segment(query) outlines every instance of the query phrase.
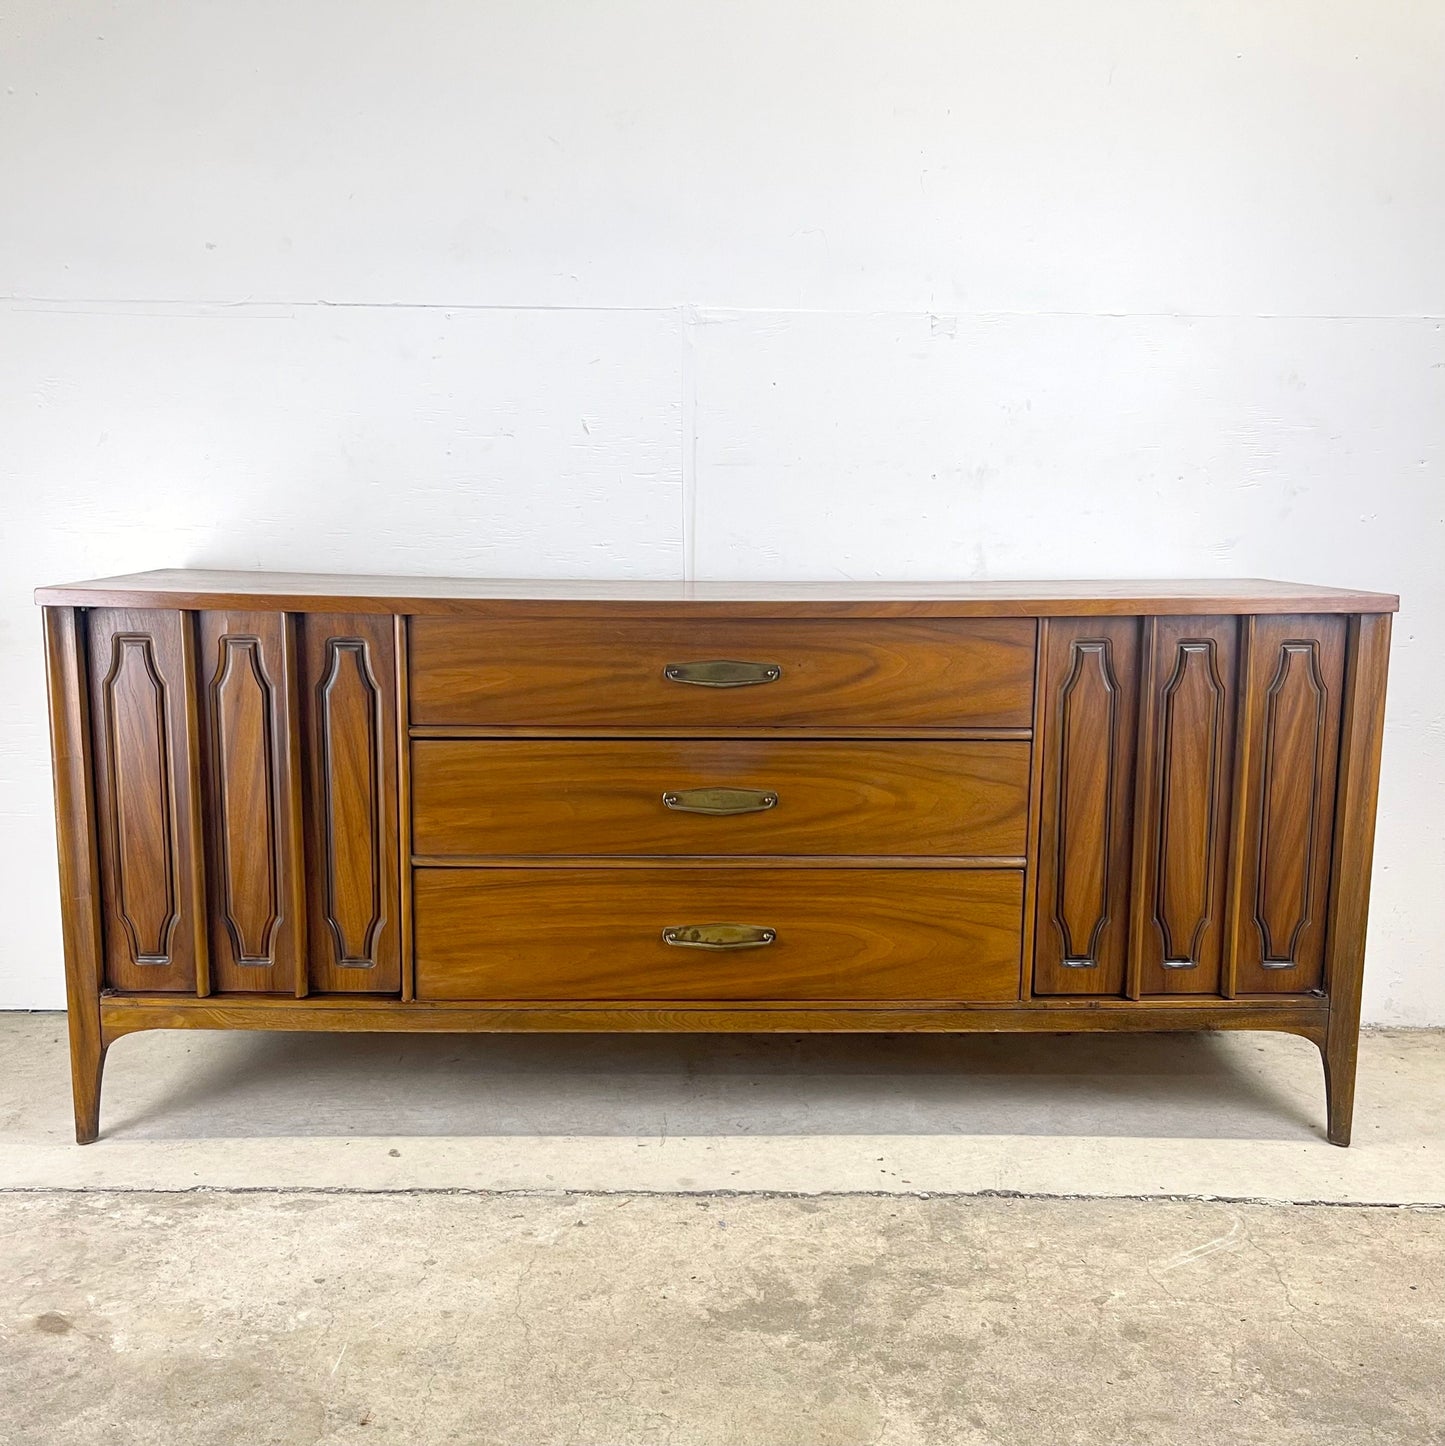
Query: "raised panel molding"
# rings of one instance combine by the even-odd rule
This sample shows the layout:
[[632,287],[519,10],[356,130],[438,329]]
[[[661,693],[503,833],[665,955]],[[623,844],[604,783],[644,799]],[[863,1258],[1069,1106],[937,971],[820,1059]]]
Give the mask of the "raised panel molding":
[[310,986],[318,992],[396,992],[400,986],[400,871],[398,838],[397,727],[395,641],[390,618],[312,613],[301,620],[309,811],[308,887],[311,930]]
[[1054,921],[1063,938],[1065,967],[1093,967],[1099,938],[1110,918],[1108,879],[1109,844],[1115,833],[1112,800],[1117,751],[1119,683],[1112,668],[1108,641],[1086,641],[1072,644],[1073,667],[1060,692],[1060,777],[1055,825],[1061,846],[1054,898]]
[[216,774],[220,807],[217,823],[222,863],[223,915],[238,964],[269,966],[275,962],[275,938],[281,922],[281,871],[274,731],[270,723],[276,692],[263,667],[260,638],[230,636],[221,640],[222,666],[210,692],[216,747]]
[[335,946],[337,965],[347,968],[375,968],[377,938],[388,919],[382,884],[381,749],[381,692],[370,662],[365,638],[331,638],[326,643],[327,668],[318,686],[322,776],[326,802],[322,820],[325,838],[326,921]]
[[218,991],[294,992],[303,979],[305,914],[298,768],[299,730],[291,683],[295,668],[290,626],[284,613],[200,613],[199,630],[203,668],[202,724],[207,768],[208,832],[212,860],[211,881],[212,986]]
[[1241,993],[1308,992],[1322,983],[1344,662],[1345,621],[1337,618],[1270,617],[1252,620],[1245,718],[1248,744],[1237,805],[1242,835],[1236,857],[1234,988]]
[[1164,688],[1158,854],[1153,915],[1164,940],[1165,964],[1195,964],[1203,932],[1210,921],[1209,878],[1217,860],[1218,819],[1212,806],[1217,791],[1223,736],[1224,687],[1217,670],[1212,641],[1181,644],[1174,673]]
[[1214,993],[1219,989],[1225,932],[1226,861],[1236,698],[1237,620],[1230,618],[1160,618],[1146,625],[1149,649],[1141,729],[1137,807],[1138,855],[1136,864],[1131,993]]
[[1137,621],[1132,619],[1051,620],[1045,634],[1043,767],[1038,905],[1033,990],[1041,994],[1116,994],[1123,988],[1128,926],[1130,804],[1137,691]]
[[113,857],[117,883],[116,912],[126,934],[132,959],[137,965],[170,965],[171,938],[179,917],[176,905],[177,860],[172,814],[171,767],[168,746],[166,687],[156,666],[152,639],[144,634],[117,634],[112,639],[111,664],[102,684],[103,711],[107,721],[106,744],[111,783],[111,805],[117,825]]
[[1252,915],[1260,936],[1263,968],[1292,967],[1297,961],[1300,936],[1315,917],[1308,849],[1318,827],[1320,807],[1320,754],[1325,733],[1328,696],[1319,670],[1318,645],[1315,641],[1286,642],[1279,650],[1276,672],[1267,692],[1257,863],[1257,881]]
[[107,985],[118,990],[194,990],[202,986],[206,962],[197,784],[198,763],[193,710],[194,652],[185,614],[164,611],[97,609],[88,614],[87,624]]

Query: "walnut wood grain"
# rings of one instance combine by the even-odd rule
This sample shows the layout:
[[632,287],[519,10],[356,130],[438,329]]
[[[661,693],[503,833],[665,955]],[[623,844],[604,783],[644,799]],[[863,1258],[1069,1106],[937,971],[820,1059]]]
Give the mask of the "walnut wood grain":
[[[773,871],[733,875],[721,870],[418,870],[415,881],[416,974],[418,999],[590,999],[999,1000],[1019,997],[1022,877],[1018,872],[872,870],[794,872],[782,866]],[[751,924],[776,930],[776,942],[766,947],[715,953],[667,946],[661,936],[665,927],[719,922]]]
[[1119,994],[1124,987],[1129,928],[1130,851],[1134,747],[1137,716],[1138,623],[1132,620],[1053,619],[1046,626],[1046,733],[1038,745],[1044,749],[1038,863],[1039,879],[1032,988],[1035,994]]
[[1326,1040],[1322,1047],[1327,1089],[1328,1139],[1339,1147],[1350,1144],[1359,1038],[1360,1006],[1384,723],[1391,617],[1376,615],[1351,619],[1349,627],[1341,751],[1326,962],[1329,1020]]
[[1300,993],[1320,987],[1323,975],[1347,620],[1314,616],[1252,619],[1244,667],[1242,735],[1247,739],[1237,790],[1233,940],[1234,993]]
[[293,744],[299,733],[293,677],[296,665],[287,617],[273,612],[201,613],[198,618],[201,735],[209,850],[211,981],[213,990],[295,992],[298,969],[306,956],[306,906],[298,775]]
[[309,815],[308,876],[311,987],[320,992],[398,993],[400,989],[400,877],[398,815],[396,686],[393,630],[388,621],[366,616],[310,614],[300,620],[302,711]]
[[1389,594],[1257,579],[880,582],[756,582],[494,579],[207,570],[163,569],[40,588],[34,597],[41,605],[215,609],[266,607],[284,611],[487,617],[767,617],[1052,617],[1172,614],[1367,613],[1396,611],[1399,598]]
[[187,615],[177,612],[95,610],[87,623],[98,824],[103,884],[107,985],[117,989],[194,991],[206,966],[206,922],[201,843],[197,827],[199,770],[194,721],[194,653]]
[[415,978],[413,952],[412,897],[412,870],[408,865],[412,852],[412,755],[407,736],[407,721],[410,715],[407,618],[397,616],[393,621],[393,663],[395,676],[397,782],[399,889],[399,938],[400,994],[404,1002],[415,998]]
[[74,609],[46,608],[44,614],[48,700],[53,769],[72,1087],[76,1143],[89,1144],[98,1137],[100,1097],[105,1050],[99,1004],[104,968],[97,810],[93,786],[92,736],[85,662],[84,615]]
[[1028,860],[1023,856],[920,856],[898,855],[735,855],[729,856],[667,855],[417,855],[411,860],[415,868],[505,868],[564,869],[602,867],[612,870],[657,870],[706,868],[730,871],[770,871],[783,864],[791,870],[812,869],[845,870],[863,868],[899,870],[1025,870]]
[[651,728],[589,724],[586,728],[538,725],[469,725],[456,723],[439,725],[413,724],[407,731],[411,738],[487,739],[491,738],[612,739],[631,740],[639,737],[690,738],[701,739],[734,738],[883,741],[1028,742],[1032,736],[1031,728],[891,727],[885,730],[874,727],[828,726],[706,726]]
[[1047,734],[1046,716],[1050,703],[1047,684],[1048,674],[1047,619],[1036,622],[1034,706],[1031,734],[1029,798],[1026,843],[1022,943],[1021,1000],[1028,1001],[1035,996],[1035,962],[1037,955],[1040,841],[1042,825],[1042,809],[1044,749],[1043,740]]
[[1218,993],[1227,932],[1226,896],[1237,682],[1237,619],[1225,617],[1186,619],[1170,617],[1146,622],[1147,665],[1142,693],[1135,818],[1134,914],[1130,957],[1136,990],[1144,994]]
[[[598,724],[646,728],[778,725],[896,727],[963,726],[1027,727],[1030,722],[1035,629],[1026,620],[829,622],[764,620],[692,621],[685,625],[626,620],[566,627],[524,620],[504,623],[417,618],[410,627],[411,721],[420,724],[547,724],[585,729]],[[778,681],[748,686],[706,687],[671,681],[663,673],[669,665],[724,659],[780,668]]]
[[173,996],[107,997],[101,1001],[103,1036],[107,1045],[128,1034],[155,1028],[250,1029],[294,1031],[471,1033],[540,1032],[894,1033],[1167,1032],[1258,1030],[1297,1034],[1318,1044],[1326,1029],[1327,1011],[1320,1001],[1225,1002],[1182,998],[1164,1005],[1118,1000],[1077,1001],[1057,999],[1028,1004],[959,1004],[945,1008],[924,1004],[839,1004],[805,1006],[781,1001],[728,1004],[647,1002],[628,1005],[474,1005],[317,997],[283,1003],[270,996],[195,999]]
[[[1027,743],[735,741],[589,741],[423,740],[412,744],[413,847],[419,855],[946,855],[1022,856],[1025,850],[1030,748]],[[664,792],[715,786],[772,790],[778,803],[765,811],[721,817],[679,812],[664,806]]]

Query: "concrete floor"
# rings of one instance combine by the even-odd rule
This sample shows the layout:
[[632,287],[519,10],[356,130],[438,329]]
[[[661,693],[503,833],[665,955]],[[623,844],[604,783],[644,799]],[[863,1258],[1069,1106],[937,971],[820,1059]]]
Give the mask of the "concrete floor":
[[1,1195],[0,1438],[9,1446],[632,1446],[1254,1446],[1418,1446],[1445,1441],[1445,1212],[1367,1208],[1231,1206],[1219,1203],[994,1199],[253,1194],[99,1193]]
[[909,1037],[446,1036],[153,1033],[124,1038],[109,1053],[98,1144],[73,1145],[63,1016],[0,1013],[0,1188],[276,1188],[967,1193],[1118,1196],[1148,1195],[1380,1203],[1445,1204],[1445,1031],[1368,1032],[1363,1043],[1354,1146],[1342,1151],[1323,1140],[1323,1077],[1316,1049],[1301,1039],[1272,1035]]
[[[62,1018],[0,1015],[0,1446],[1016,1446],[1445,1446],[1445,1208],[1445,1077],[1445,1033],[1372,1033],[1365,1039],[1356,1145],[1345,1152],[1322,1141],[1319,1062],[1311,1046],[1283,1037],[800,1038],[432,1038],[158,1034],[125,1039],[112,1051],[99,1144],[72,1145]],[[1376,1204],[1230,1204],[1258,1197]],[[996,1190],[1098,1198],[999,1198]]]

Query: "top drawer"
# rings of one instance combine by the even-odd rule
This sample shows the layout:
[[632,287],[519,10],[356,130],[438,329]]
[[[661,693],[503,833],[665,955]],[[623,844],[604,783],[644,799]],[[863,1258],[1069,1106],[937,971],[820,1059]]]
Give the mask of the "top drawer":
[[[831,727],[878,729],[951,728],[1027,728],[1031,723],[1036,625],[1029,619],[847,620],[518,620],[506,622],[417,617],[409,624],[411,722],[427,725],[668,728]],[[702,666],[719,662],[745,666],[721,669]]]

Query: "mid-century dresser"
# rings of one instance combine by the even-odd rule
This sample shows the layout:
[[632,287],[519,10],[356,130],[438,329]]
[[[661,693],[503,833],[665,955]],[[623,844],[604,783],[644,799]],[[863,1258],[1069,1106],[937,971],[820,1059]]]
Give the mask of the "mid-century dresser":
[[1262,581],[846,585],[590,584],[166,571],[43,588],[77,1139],[97,1138],[102,1058],[119,1036],[150,1028],[463,1031],[882,1031],[1279,1030],[1310,1038],[1324,1056],[1330,1141],[1349,1143],[1392,596]]

